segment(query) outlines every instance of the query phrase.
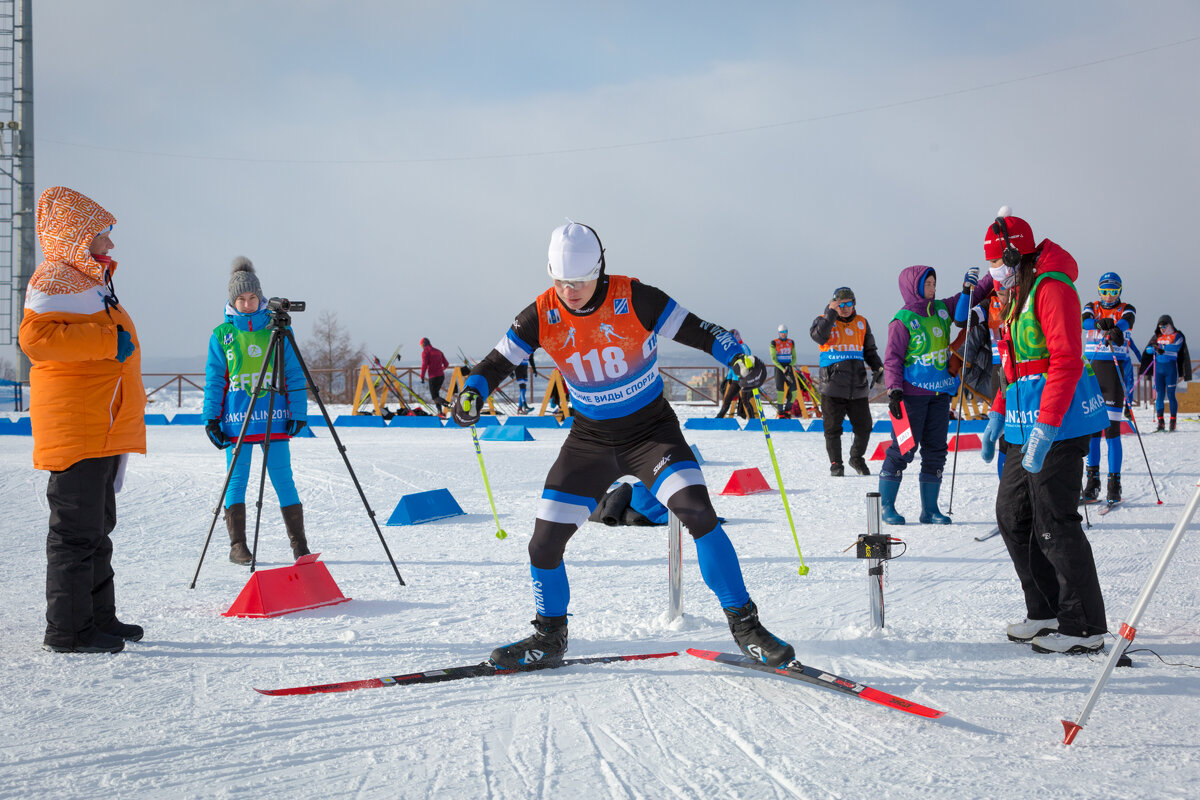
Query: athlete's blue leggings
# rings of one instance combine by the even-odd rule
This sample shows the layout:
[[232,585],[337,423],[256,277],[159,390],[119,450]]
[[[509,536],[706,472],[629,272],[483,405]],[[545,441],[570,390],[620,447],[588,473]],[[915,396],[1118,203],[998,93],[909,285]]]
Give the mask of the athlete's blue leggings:
[[1176,381],[1177,371],[1174,365],[1160,369],[1155,365],[1154,383],[1155,387],[1155,407],[1157,416],[1164,416],[1164,401],[1169,399],[1170,416],[1174,417],[1177,415],[1178,403],[1176,395]]
[[[276,440],[271,442],[267,464],[267,470],[281,508],[300,503],[292,473],[289,442],[285,440]],[[246,493],[252,461],[251,456],[257,449],[261,450],[262,444],[244,446],[231,476],[225,496],[225,507],[245,502]],[[226,448],[227,469],[232,460],[234,447]]]

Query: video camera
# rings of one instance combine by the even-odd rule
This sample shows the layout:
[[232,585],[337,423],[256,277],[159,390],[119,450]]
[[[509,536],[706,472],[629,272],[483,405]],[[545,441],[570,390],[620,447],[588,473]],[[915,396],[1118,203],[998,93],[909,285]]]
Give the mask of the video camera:
[[305,301],[290,300],[286,298],[273,297],[268,300],[267,305],[268,310],[275,312],[283,312],[288,313],[299,312],[303,312],[307,306]]

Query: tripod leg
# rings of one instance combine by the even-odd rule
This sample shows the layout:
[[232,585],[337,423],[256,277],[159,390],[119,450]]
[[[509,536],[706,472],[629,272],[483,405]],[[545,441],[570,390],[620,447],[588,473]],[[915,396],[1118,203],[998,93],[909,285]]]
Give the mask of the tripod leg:
[[285,327],[281,331],[290,343],[305,377],[306,386],[311,391],[338,450],[341,454],[346,467],[391,565],[400,585],[405,585],[394,559],[378,525],[375,513],[371,507],[349,461],[345,448],[337,434],[332,421],[321,399],[319,391],[314,382],[296,343],[292,331]]
[[269,364],[265,361],[254,384],[255,390],[252,396],[238,436],[234,445],[233,455],[230,461],[210,526],[189,588],[194,589],[196,585],[197,579],[214,531],[217,519],[224,504],[224,499],[230,483],[234,468],[238,462],[257,398],[257,390],[263,383]]

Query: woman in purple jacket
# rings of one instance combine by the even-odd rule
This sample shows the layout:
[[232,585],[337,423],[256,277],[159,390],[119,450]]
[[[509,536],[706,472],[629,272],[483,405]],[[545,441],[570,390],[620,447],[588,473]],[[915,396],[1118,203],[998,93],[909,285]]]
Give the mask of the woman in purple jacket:
[[[954,295],[942,300],[936,300],[936,272],[931,266],[916,265],[904,268],[899,277],[899,287],[904,304],[889,323],[884,366],[890,413],[899,420],[902,402],[907,413],[914,440],[921,452],[920,485],[921,509],[920,523],[948,524],[952,521],[938,509],[938,499],[947,452],[947,438],[951,400],[958,388],[958,378],[948,372],[952,323],[965,321],[971,292],[989,287],[978,287],[978,268],[970,269],[964,278],[964,296]],[[905,525],[905,518],[896,511],[895,504],[904,470],[917,453],[916,447],[902,455],[894,433],[879,476],[883,522],[893,525]]]

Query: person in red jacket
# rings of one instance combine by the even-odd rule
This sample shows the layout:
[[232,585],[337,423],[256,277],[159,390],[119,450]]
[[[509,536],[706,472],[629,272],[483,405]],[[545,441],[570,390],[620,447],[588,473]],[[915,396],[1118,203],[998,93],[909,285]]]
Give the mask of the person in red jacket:
[[994,284],[1009,289],[1012,296],[1004,311],[1000,348],[1005,383],[996,394],[983,440],[982,458],[990,463],[999,441],[1006,455],[996,502],[997,523],[1023,589],[1027,618],[1006,628],[1009,640],[1031,643],[1036,652],[1089,653],[1102,651],[1107,628],[1104,605],[1092,551],[1077,511],[1078,491],[1091,435],[1107,426],[1107,409],[1094,372],[1083,356],[1081,305],[1074,283],[1079,267],[1068,252],[1048,239],[1036,245],[1030,225],[1003,208],[986,233],[984,248]]
[[444,373],[449,365],[443,352],[431,345],[430,341],[426,336],[419,341],[422,347],[420,380],[427,381],[432,399],[438,411],[438,416],[444,416],[444,408],[446,404],[441,395],[441,390],[444,380]]

